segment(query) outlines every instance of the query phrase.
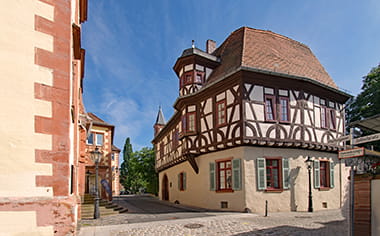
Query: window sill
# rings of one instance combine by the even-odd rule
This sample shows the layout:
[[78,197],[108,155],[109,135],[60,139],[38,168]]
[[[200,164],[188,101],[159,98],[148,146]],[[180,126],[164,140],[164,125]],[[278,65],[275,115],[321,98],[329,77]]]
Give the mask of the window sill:
[[216,190],[216,193],[223,193],[230,192],[234,192],[234,190],[230,189],[224,189],[220,190]]
[[332,188],[328,187],[323,187],[319,188],[319,191],[328,191]]
[[226,121],[225,123],[217,124],[216,123],[216,128],[221,128],[227,125]]
[[280,193],[284,191],[283,189],[266,189],[265,192],[278,193]]

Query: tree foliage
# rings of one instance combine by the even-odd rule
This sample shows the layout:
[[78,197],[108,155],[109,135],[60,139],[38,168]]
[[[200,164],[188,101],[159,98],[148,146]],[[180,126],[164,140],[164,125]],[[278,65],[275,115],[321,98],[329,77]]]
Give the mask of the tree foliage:
[[130,161],[133,153],[133,149],[131,144],[130,142],[130,138],[128,137],[125,142],[123,149],[123,161],[121,165],[120,172],[120,183],[125,187],[123,188],[128,189],[128,186],[131,186],[131,180],[129,172],[132,170]]
[[[372,68],[370,72],[365,76],[363,78],[363,82],[362,89],[361,93],[347,104],[346,114],[347,122],[349,123],[366,118],[379,114],[380,114],[380,64],[376,67]],[[365,146],[374,145],[375,149],[379,150],[380,146],[379,142],[372,142],[374,143],[369,143]],[[373,133],[363,130],[363,135],[367,135]]]
[[362,92],[348,104],[347,117],[347,121],[351,122],[372,116],[380,113],[380,64],[376,67],[372,68],[368,75],[364,76],[363,79]]
[[133,152],[132,146],[129,138],[127,138],[123,150],[123,157],[124,161],[121,165],[120,177],[120,181],[126,190],[132,193],[135,193],[143,189],[147,192],[155,194],[159,193],[158,192],[158,177],[155,171],[155,157],[153,148],[144,147],[139,151]]

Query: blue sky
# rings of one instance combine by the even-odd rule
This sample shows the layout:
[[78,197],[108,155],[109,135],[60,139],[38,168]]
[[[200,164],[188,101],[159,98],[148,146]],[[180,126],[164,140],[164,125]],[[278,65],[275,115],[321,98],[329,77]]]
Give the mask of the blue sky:
[[126,136],[131,138],[134,151],[150,145],[153,135],[153,127],[160,104],[167,121],[174,111],[172,106],[178,95],[178,80],[172,68],[176,60],[184,49],[191,47],[191,41],[195,39],[195,46],[204,50],[206,39],[213,39],[219,45],[235,30],[243,26],[273,31],[308,45],[324,67],[340,88],[353,95],[357,95],[360,91],[363,76],[380,63],[380,0],[374,0],[320,0],[316,1],[308,0],[238,0],[234,1],[190,0],[143,0],[135,1],[113,0],[89,0],[88,20],[83,26],[82,47],[86,48],[86,67],[84,83],[84,101],[87,112],[93,112],[106,121],[116,126],[114,144],[122,150]]

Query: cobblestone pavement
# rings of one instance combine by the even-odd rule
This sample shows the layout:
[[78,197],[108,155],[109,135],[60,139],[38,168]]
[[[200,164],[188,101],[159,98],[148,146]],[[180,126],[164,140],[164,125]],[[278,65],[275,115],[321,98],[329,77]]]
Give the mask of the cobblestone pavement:
[[[137,214],[132,213],[122,214],[115,217],[107,217],[97,220],[99,222],[93,226],[88,226],[82,222],[82,226],[79,232],[79,236],[105,236],[109,235],[126,236],[131,236],[136,235],[140,236],[149,235],[176,236],[181,235],[185,236],[190,235],[208,235],[212,236],[221,235],[235,235],[239,236],[258,235],[332,235],[337,236],[344,235],[348,235],[348,225],[340,210],[327,210],[311,213],[301,212],[271,213],[266,217],[248,213],[202,212],[201,216],[193,212],[185,212],[172,212],[164,214]],[[140,218],[139,223],[131,223],[135,217]],[[178,217],[178,214],[184,214],[183,218]],[[145,222],[150,220],[155,220],[157,221]],[[161,215],[161,218],[157,217],[157,215]],[[167,219],[164,217],[172,217]]]

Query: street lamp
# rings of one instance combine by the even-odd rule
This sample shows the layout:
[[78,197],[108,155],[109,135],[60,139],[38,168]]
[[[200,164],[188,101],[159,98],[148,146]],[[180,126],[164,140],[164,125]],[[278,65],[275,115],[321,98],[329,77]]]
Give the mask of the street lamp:
[[90,155],[91,159],[95,164],[96,169],[95,180],[95,193],[94,212],[94,219],[96,219],[100,217],[99,206],[99,200],[98,183],[98,165],[100,161],[102,156],[102,152],[99,151],[98,147],[96,147],[95,150],[90,152]]
[[311,172],[313,160],[309,157],[311,156],[307,156],[307,158],[305,162],[306,162],[308,171],[309,183],[309,192],[308,201],[309,199],[308,206],[308,212],[313,212],[312,194],[311,183]]

